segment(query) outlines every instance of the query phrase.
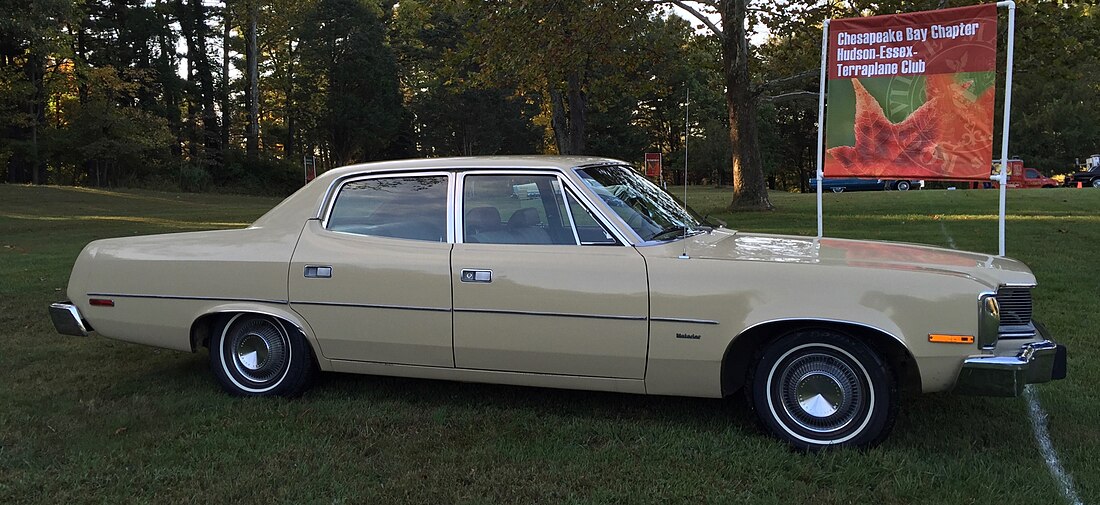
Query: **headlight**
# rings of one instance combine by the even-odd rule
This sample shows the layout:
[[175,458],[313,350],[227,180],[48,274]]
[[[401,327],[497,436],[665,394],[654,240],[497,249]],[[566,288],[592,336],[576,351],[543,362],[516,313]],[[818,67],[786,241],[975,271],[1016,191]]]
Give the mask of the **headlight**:
[[978,344],[981,349],[990,350],[995,348],[999,334],[1000,318],[1000,308],[994,293],[983,293],[979,298],[979,325],[977,339]]

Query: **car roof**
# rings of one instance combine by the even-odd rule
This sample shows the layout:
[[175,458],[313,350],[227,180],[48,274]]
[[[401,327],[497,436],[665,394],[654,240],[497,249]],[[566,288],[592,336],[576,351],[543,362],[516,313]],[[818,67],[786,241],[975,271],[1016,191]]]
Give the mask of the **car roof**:
[[619,165],[630,165],[620,160],[600,157],[578,156],[500,156],[437,158],[385,161],[350,165],[326,171],[255,221],[253,227],[292,227],[303,219],[319,216],[329,192],[339,180],[346,177],[400,171],[484,170],[548,169],[565,170],[577,167],[614,164]]
[[524,155],[520,156],[489,156],[413,159],[374,162],[350,165],[327,171],[317,178],[332,179],[340,178],[347,175],[406,170],[483,169],[515,169],[519,168],[542,169],[568,169],[583,166],[611,164],[628,164],[620,160],[601,157],[549,155]]

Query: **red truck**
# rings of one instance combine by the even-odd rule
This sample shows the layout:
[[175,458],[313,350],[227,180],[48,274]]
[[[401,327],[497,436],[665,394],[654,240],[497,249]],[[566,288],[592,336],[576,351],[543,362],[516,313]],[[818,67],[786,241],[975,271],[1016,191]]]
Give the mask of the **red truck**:
[[[1057,181],[1042,174],[1038,169],[1024,167],[1022,159],[1008,159],[1008,181],[1006,187],[1012,189],[1051,188],[1059,186]],[[982,188],[999,188],[997,180],[992,180],[988,182],[972,182],[970,187],[975,189]],[[992,167],[991,174],[995,174],[999,173],[1000,167],[1000,163],[994,163]]]

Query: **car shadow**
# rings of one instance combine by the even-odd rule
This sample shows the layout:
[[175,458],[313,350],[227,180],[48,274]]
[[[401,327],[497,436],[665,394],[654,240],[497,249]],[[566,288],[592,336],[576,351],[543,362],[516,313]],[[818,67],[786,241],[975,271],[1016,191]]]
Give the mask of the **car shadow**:
[[[764,432],[757,422],[741,390],[723,399],[663,396],[460,382],[440,380],[322,372],[313,387],[295,401],[304,413],[318,404],[397,404],[414,410],[479,415],[487,411],[512,416],[574,418],[597,422],[628,421],[660,429],[683,429],[714,433],[730,430],[748,436],[763,436]],[[1031,436],[1026,403],[1020,398],[989,398],[942,394],[903,396],[895,426],[879,450],[909,450],[946,455],[1003,450],[1006,445],[1017,445]],[[236,400],[224,394],[209,373],[207,354],[201,352],[181,357],[110,388],[112,397],[151,393],[189,395],[202,387],[231,405]]]

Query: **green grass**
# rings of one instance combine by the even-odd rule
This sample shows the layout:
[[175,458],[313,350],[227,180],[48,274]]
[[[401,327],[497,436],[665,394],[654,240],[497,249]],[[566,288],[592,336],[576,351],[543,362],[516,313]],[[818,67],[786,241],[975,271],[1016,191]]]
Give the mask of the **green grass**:
[[[590,502],[825,503],[1057,503],[1063,500],[1033,441],[1024,400],[931,395],[907,399],[892,436],[876,450],[797,454],[761,434],[739,401],[653,397],[328,374],[305,396],[296,400],[231,398],[221,393],[208,372],[206,353],[188,354],[122,343],[96,336],[85,339],[55,335],[45,305],[62,298],[72,260],[87,241],[102,237],[242,226],[268,210],[278,199],[0,185],[0,503],[99,502],[564,503]],[[1036,294],[1036,313],[1071,351],[1069,379],[1037,387],[1057,450],[1084,503],[1100,503],[1100,392],[1100,366],[1094,338],[1098,335],[1100,191],[1057,189],[1009,193],[1008,252],[1032,266],[1041,282]],[[825,235],[911,241],[996,253],[996,191],[914,191],[825,195]],[[774,194],[775,213],[722,213],[729,190],[692,189],[690,204],[740,230],[808,234],[816,232],[814,196]]]

